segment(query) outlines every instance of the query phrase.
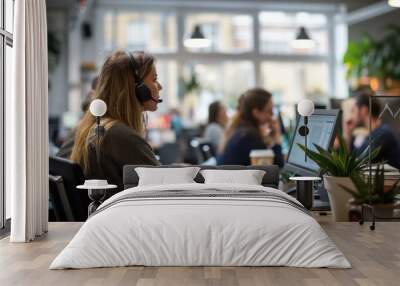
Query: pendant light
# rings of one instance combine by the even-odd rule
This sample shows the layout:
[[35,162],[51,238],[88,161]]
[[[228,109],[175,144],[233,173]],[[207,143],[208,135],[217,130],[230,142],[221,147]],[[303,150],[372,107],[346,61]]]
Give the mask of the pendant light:
[[388,4],[393,7],[400,7],[400,0],[388,0]]
[[297,35],[295,40],[293,40],[291,44],[294,49],[305,50],[313,48],[315,45],[314,39],[313,41],[308,34],[307,29],[306,31],[305,27],[300,27]]
[[206,48],[211,46],[211,40],[206,38],[201,30],[201,29],[200,25],[196,25],[194,28],[193,32],[190,37],[190,38],[184,40],[184,46],[187,48],[196,48],[194,49],[202,48]]

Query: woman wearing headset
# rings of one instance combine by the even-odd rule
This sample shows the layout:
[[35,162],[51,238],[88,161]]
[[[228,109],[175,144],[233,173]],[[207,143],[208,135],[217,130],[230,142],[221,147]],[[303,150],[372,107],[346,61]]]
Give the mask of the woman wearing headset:
[[152,149],[144,139],[145,128],[143,118],[143,112],[157,110],[157,105],[163,100],[159,100],[159,91],[163,88],[158,81],[154,58],[150,55],[143,52],[132,53],[117,51],[107,58],[101,69],[96,92],[96,98],[103,100],[107,106],[107,111],[100,121],[105,130],[104,134],[101,139],[99,151],[96,153],[96,136],[95,131],[96,125],[95,118],[87,111],[78,127],[70,159],[78,163],[82,168],[86,178],[106,178],[110,184],[116,184],[118,187],[117,191],[121,191],[123,187],[122,174],[124,164],[136,164],[159,165]]

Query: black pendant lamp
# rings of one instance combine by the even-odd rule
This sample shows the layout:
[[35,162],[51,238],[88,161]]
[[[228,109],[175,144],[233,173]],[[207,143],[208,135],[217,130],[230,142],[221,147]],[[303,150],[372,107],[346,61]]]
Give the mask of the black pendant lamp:
[[190,37],[190,38],[184,40],[184,46],[188,48],[205,48],[210,47],[211,43],[210,39],[207,39],[204,35],[201,29],[200,25],[196,25]]
[[315,46],[315,42],[311,39],[305,27],[300,27],[297,35],[295,40],[292,43],[293,48],[298,49],[304,50],[305,49],[310,49],[314,47]]

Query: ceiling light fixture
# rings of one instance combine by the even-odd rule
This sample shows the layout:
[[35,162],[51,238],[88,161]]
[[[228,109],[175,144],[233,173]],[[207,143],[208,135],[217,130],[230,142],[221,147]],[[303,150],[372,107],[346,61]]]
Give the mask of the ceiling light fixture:
[[314,40],[311,39],[306,30],[305,27],[300,27],[297,35],[295,40],[293,40],[291,44],[294,49],[304,50],[313,48],[315,45],[315,44]]
[[400,0],[389,0],[388,3],[390,6],[395,7],[400,7]]
[[193,32],[189,38],[184,40],[184,46],[188,48],[206,48],[211,46],[211,40],[206,38],[201,30],[201,29],[200,25],[196,25]]

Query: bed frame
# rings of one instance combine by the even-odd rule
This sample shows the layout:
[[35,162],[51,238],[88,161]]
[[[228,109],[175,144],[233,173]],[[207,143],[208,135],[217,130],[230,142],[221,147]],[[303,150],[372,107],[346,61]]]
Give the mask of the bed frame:
[[[201,168],[202,170],[207,169],[232,170],[245,170],[254,169],[267,171],[262,180],[262,185],[267,187],[278,188],[279,180],[279,167],[275,165],[266,166],[262,165],[258,166],[251,166],[229,165],[212,166],[198,165],[194,165]],[[170,168],[172,167],[177,168],[181,168],[188,167],[190,166],[175,165],[163,165],[159,166],[141,165],[125,165],[123,169],[123,179],[124,189],[135,187],[138,185],[139,178],[134,168],[140,167],[159,168]],[[204,183],[204,179],[200,173],[195,177],[195,181],[199,183]]]

